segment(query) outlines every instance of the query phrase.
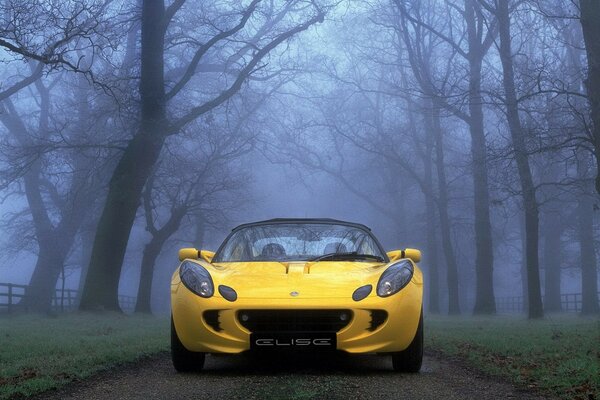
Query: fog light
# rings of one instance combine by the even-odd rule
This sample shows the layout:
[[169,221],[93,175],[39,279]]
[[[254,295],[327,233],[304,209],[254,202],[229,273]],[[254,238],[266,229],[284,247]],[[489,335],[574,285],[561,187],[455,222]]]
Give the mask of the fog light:
[[340,319],[341,321],[345,321],[349,318],[348,317],[346,313],[342,313],[341,315],[340,313]]
[[249,316],[246,314],[241,314],[240,319],[242,320],[240,321],[247,322],[249,320]]

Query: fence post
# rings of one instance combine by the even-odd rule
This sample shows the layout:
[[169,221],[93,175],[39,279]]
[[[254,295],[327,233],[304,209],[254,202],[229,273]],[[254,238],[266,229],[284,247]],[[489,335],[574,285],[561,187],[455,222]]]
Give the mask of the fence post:
[[8,291],[7,310],[8,314],[10,314],[12,310],[13,291],[13,287],[11,283],[8,283]]
[[73,311],[72,308],[73,308],[72,305],[72,299],[71,292],[73,291],[69,290],[67,291],[68,297],[68,307],[69,311]]

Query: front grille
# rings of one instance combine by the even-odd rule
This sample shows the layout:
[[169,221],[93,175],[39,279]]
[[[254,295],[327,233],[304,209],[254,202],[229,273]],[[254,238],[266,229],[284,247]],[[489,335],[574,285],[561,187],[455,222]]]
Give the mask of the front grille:
[[281,331],[288,332],[292,331],[313,332],[336,332],[347,326],[352,318],[352,312],[349,310],[242,310],[237,313],[238,322],[251,332],[277,332]]

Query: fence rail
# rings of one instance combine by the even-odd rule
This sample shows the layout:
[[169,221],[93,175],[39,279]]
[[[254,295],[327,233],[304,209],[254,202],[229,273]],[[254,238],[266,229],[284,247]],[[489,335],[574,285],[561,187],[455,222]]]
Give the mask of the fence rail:
[[[519,313],[524,312],[524,307],[523,296],[510,296],[506,297],[496,297],[496,308],[498,313]],[[564,312],[580,312],[582,309],[582,293],[565,293],[560,295],[561,305],[561,310]],[[600,300],[600,292],[598,292],[598,297]]]
[[[23,285],[8,283],[0,283],[0,313],[11,313],[15,311],[19,304],[26,296],[27,285]],[[53,296],[51,306],[53,311],[58,312],[69,312],[77,310],[79,299],[78,294],[78,290],[70,289],[56,289],[55,295]],[[121,309],[125,312],[133,312],[137,299],[133,296],[119,295],[119,302]]]
[[[0,313],[12,313],[23,299],[25,298],[26,294],[27,285],[23,285],[8,283],[0,283]],[[56,289],[55,295],[52,299],[52,310],[58,312],[68,312],[77,310],[79,298],[77,290],[71,289]],[[520,313],[524,311],[522,296],[496,297],[496,307],[498,313]],[[580,312],[582,308],[582,293],[566,293],[561,295],[561,307],[563,312]],[[119,295],[119,302],[121,309],[125,312],[134,312],[137,298],[133,296]],[[600,291],[597,296],[600,298]]]

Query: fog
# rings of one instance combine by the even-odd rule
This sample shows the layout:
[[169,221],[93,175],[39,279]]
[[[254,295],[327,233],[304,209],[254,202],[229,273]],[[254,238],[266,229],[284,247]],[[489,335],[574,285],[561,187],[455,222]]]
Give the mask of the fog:
[[[426,312],[457,314],[526,313],[531,319],[562,310],[598,313],[600,238],[598,159],[600,155],[600,53],[589,21],[599,22],[576,2],[549,1],[436,0],[138,1],[83,0],[75,2],[4,2],[0,9],[0,284],[26,285],[18,305],[22,311],[56,312],[55,289],[73,289],[76,297],[68,309],[133,311],[119,295],[133,300],[137,312],[169,313],[169,279],[178,264],[177,250],[183,247],[216,250],[232,228],[242,223],[283,217],[339,219],[367,224],[387,250],[417,248],[423,252]],[[564,294],[577,294],[577,305],[564,304]],[[5,288],[0,286],[0,304],[6,301]]]

